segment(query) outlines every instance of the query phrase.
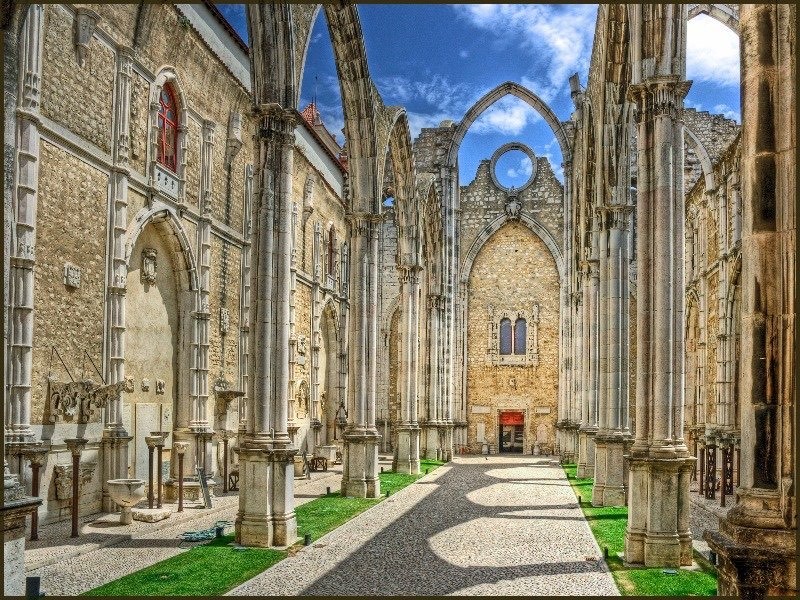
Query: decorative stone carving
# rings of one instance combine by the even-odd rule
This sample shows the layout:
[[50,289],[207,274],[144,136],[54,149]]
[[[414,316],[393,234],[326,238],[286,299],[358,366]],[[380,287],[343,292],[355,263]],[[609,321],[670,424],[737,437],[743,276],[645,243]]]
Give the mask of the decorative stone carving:
[[123,391],[127,393],[133,393],[135,390],[135,384],[133,376],[125,376],[124,380]]
[[79,288],[81,281],[81,268],[71,263],[65,263],[64,268],[64,285],[74,288]]
[[307,351],[307,339],[305,335],[300,335],[297,339],[297,352],[301,355],[305,355]]
[[165,392],[165,381],[161,379],[156,379],[155,389],[155,393],[158,395],[163,395]]
[[310,398],[308,385],[305,381],[301,381],[299,385],[296,397],[296,416],[298,419],[302,419],[308,416]]
[[142,251],[140,276],[142,284],[155,284],[156,278],[156,265],[157,250],[152,248],[144,248]]
[[518,197],[516,189],[512,187],[509,192],[508,198],[504,208],[505,212],[509,219],[514,220],[519,219],[522,207],[522,204]]
[[97,24],[101,17],[95,12],[86,8],[81,7],[76,9],[75,26],[75,35],[76,55],[78,64],[81,68],[84,66],[89,46]]
[[224,335],[228,332],[230,324],[230,314],[228,309],[224,307],[221,307],[219,317],[219,327],[220,333]]
[[141,391],[146,392],[150,391],[150,383],[149,379],[144,378],[146,379],[142,379],[141,384]]
[[48,409],[50,423],[84,423],[101,422],[101,411],[107,404],[109,395],[119,393],[120,386],[116,384],[107,386],[97,386],[90,380],[74,382],[60,382],[50,379],[49,384],[49,394]]
[[[535,366],[539,363],[538,340],[538,333],[540,318],[540,303],[533,303],[530,312],[506,309],[497,309],[491,305],[487,306],[488,319],[487,328],[487,346],[485,362],[491,365],[510,365]],[[500,354],[500,324],[503,319],[509,319],[514,327],[516,320],[521,318],[525,320],[526,334],[525,346],[526,350],[524,354]]]
[[[54,477],[56,492],[56,498],[59,500],[68,500],[72,498],[72,484],[73,468],[71,464],[69,465],[54,465]],[[80,468],[80,488],[91,481],[93,475],[97,468],[97,463],[90,463],[88,464],[82,464]]]

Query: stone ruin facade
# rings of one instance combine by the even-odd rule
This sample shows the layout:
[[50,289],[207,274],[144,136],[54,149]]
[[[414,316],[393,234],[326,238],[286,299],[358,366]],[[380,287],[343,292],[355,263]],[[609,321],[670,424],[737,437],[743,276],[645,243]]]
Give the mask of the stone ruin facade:
[[[344,495],[378,497],[378,451],[393,451],[397,470],[418,473],[420,457],[449,460],[460,451],[552,451],[595,480],[593,505],[629,507],[624,558],[648,566],[678,566],[691,561],[690,512],[719,499],[718,527],[701,533],[718,556],[721,595],[794,594],[796,541],[794,406],[795,134],[795,9],[793,5],[600,5],[588,79],[570,78],[574,112],[558,117],[537,95],[515,82],[500,83],[456,121],[446,121],[411,140],[405,108],[386,107],[370,76],[355,5],[249,4],[251,46],[243,45],[211,5],[14,5],[5,19],[4,160],[5,454],[11,473],[30,488],[31,471],[22,453],[34,443],[45,446],[39,514],[44,522],[66,518],[66,507],[76,500],[84,514],[115,509],[103,482],[146,471],[146,435],[167,432],[168,490],[175,486],[174,443],[187,443],[187,483],[201,465],[210,481],[220,484],[222,438],[235,437],[227,461],[241,470],[237,542],[254,546],[286,545],[297,538],[291,488],[303,455],[341,451]],[[485,109],[508,94],[527,102],[551,128],[563,154],[564,184],[540,157],[530,184],[520,191],[502,188],[486,159],[471,183],[458,180],[458,152],[465,133]],[[741,40],[742,124],[684,108],[686,21],[702,12],[737,32]],[[299,79],[314,18],[324,9],[344,95],[345,147],[339,148],[311,105],[299,113]],[[80,499],[69,498],[72,474],[66,438],[87,437],[81,460]]]

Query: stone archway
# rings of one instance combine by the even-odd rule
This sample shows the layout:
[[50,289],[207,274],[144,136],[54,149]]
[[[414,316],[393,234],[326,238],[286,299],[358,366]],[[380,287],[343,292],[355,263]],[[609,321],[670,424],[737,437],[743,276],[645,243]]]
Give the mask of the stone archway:
[[[125,299],[126,325],[123,353],[128,389],[123,398],[123,422],[133,438],[130,455],[132,477],[147,478],[147,449],[143,438],[152,431],[172,431],[188,426],[190,407],[184,399],[188,398],[194,341],[191,336],[196,285],[191,251],[185,232],[174,214],[167,209],[142,212],[135,220],[126,245],[126,259],[128,275]],[[173,440],[169,435],[165,447],[171,449]]]

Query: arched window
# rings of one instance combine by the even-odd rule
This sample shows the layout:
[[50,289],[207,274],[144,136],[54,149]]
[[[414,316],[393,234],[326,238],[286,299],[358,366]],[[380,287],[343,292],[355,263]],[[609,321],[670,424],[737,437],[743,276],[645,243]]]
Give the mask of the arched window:
[[514,355],[525,355],[526,351],[526,343],[527,331],[526,320],[523,318],[518,318],[515,323],[514,328]]
[[158,163],[174,172],[177,166],[178,108],[174,92],[168,83],[162,88],[159,99],[158,126],[157,157]]
[[331,277],[335,277],[335,265],[336,243],[335,229],[332,225],[329,230],[327,253],[327,272]]
[[510,319],[504,317],[500,322],[500,355],[508,355],[512,354],[512,325]]

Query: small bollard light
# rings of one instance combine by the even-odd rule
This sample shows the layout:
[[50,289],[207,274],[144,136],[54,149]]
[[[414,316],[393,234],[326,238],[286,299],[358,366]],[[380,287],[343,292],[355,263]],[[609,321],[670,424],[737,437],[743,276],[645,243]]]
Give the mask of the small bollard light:
[[381,466],[380,471],[382,473],[384,472],[384,468],[385,467]]
[[710,550],[709,555],[709,561],[712,565],[716,566],[717,564],[717,556],[716,552]]
[[312,537],[310,533],[306,533],[304,536],[304,545],[307,546],[311,545],[312,541]]
[[218,526],[215,528],[216,532],[216,538],[219,538],[223,536],[224,534],[224,526]]
[[326,495],[330,495],[331,494],[331,490],[330,486],[327,486],[326,489]]
[[604,546],[603,550],[604,558],[607,559],[609,558],[609,554],[608,547],[606,546]]
[[580,506],[582,503],[582,496],[578,495],[578,505]]
[[390,490],[386,490],[385,496],[387,499],[390,495]]
[[429,471],[429,470],[427,467],[425,470],[425,474],[427,475]]

